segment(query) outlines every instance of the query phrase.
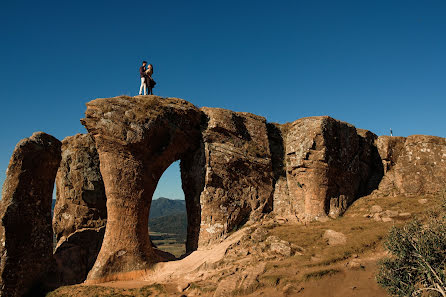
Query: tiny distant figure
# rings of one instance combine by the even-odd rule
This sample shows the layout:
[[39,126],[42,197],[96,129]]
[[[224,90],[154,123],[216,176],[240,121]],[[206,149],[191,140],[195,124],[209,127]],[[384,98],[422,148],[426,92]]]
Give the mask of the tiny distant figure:
[[142,94],[144,88],[144,95],[147,95],[147,83],[146,68],[147,62],[143,60],[142,65],[139,69],[141,81],[141,87],[140,85],[139,95],[143,95]]
[[153,65],[151,64],[149,64],[146,71],[145,72],[146,76],[146,80],[149,92],[148,91],[149,95],[153,95],[153,88],[155,87],[156,83],[152,77],[153,73]]
[[393,132],[391,127],[390,130],[390,136],[393,136]]

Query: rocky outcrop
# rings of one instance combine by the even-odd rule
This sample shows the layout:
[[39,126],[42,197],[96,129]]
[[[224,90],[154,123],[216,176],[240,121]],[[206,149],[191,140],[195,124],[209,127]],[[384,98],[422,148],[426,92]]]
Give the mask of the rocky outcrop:
[[[201,223],[194,226],[200,226],[198,243],[195,247],[202,246],[217,239],[221,239],[250,219],[259,218],[260,214],[272,210],[273,179],[271,157],[269,146],[266,120],[262,117],[247,113],[239,113],[217,108],[201,108],[204,115],[202,126],[202,143],[189,162],[183,162],[181,167],[183,179],[183,187],[186,197],[186,205],[201,205]],[[198,185],[197,189],[189,191],[190,185]],[[191,213],[188,217],[189,221],[197,217]],[[196,203],[188,203],[188,201],[196,201]]]
[[104,186],[99,167],[99,157],[92,136],[88,134],[78,134],[65,138],[62,142],[62,160],[56,178],[56,194],[57,198],[53,218],[53,229],[57,241],[54,254],[60,275],[60,283],[65,284],[72,284],[79,283],[85,280],[95,261],[103,240],[106,221],[106,199]]
[[377,141],[377,146],[387,170],[385,175],[379,186],[379,192],[384,195],[410,195],[433,194],[446,190],[446,139],[434,136],[414,135],[406,138],[396,137],[380,136]]
[[104,183],[107,200],[107,224],[102,246],[96,261],[88,276],[89,281],[103,279],[113,274],[145,269],[155,262],[162,260],[152,247],[148,233],[148,219],[151,200],[157,184],[163,172],[175,161],[186,157],[199,146],[201,113],[196,107],[184,100],[173,98],[164,99],[156,96],[140,96],[136,97],[120,97],[95,100],[87,104],[86,118],[81,121],[94,137],[100,161],[100,168]]
[[0,216],[1,220],[0,233],[0,249],[1,259],[0,266],[1,296],[22,296],[32,290],[35,295],[36,291],[52,264],[52,244],[51,207],[54,182],[61,157],[61,142],[49,135],[38,131],[29,138],[24,139],[17,144],[10,161],[2,191],[2,199],[0,203]]
[[288,125],[284,140],[286,177],[279,178],[276,183],[274,206],[277,206],[279,214],[294,217],[300,220],[317,219],[328,215],[335,217],[343,213],[349,205],[360,195],[370,192],[379,181],[382,174],[382,168],[378,153],[374,145],[375,135],[369,131],[356,129],[353,125],[335,120],[329,117],[310,117],[298,120]]

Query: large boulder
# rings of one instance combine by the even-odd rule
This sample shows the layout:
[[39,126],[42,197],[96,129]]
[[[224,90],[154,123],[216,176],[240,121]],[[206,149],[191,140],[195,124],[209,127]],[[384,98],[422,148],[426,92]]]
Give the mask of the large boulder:
[[155,96],[144,96],[130,97],[122,96],[113,98],[99,99],[87,103],[86,117],[81,121],[94,137],[100,161],[100,170],[103,178],[107,200],[107,223],[103,243],[95,263],[88,276],[90,282],[103,280],[127,272],[147,269],[152,264],[165,258],[157,253],[150,243],[148,231],[148,219],[151,200],[157,184],[163,172],[175,161],[188,156],[190,152],[196,150],[200,143],[200,128],[201,112],[194,106],[185,100],[174,98],[163,98]]
[[99,157],[92,136],[88,134],[78,134],[65,138],[62,142],[62,160],[56,178],[56,194],[57,198],[54,211],[53,222],[53,229],[57,241],[54,256],[58,265],[61,283],[65,285],[79,283],[85,280],[95,261],[103,240],[106,222],[106,199],[104,186],[99,167]]
[[[188,243],[196,242],[190,249],[205,245],[218,239],[224,239],[227,234],[241,226],[250,219],[258,218],[264,212],[270,211],[272,207],[273,179],[271,157],[267,131],[266,120],[262,117],[247,113],[229,111],[224,109],[203,107],[201,110],[204,114],[202,129],[202,144],[194,154],[192,158],[183,162],[181,167],[183,180],[183,186],[186,197],[186,205],[201,205],[201,218],[199,234],[199,240],[188,239]],[[198,217],[188,210],[188,221]],[[200,203],[187,203],[191,200]]]
[[300,220],[307,220],[318,219],[328,215],[335,217],[343,213],[352,202],[361,195],[371,192],[378,183],[382,175],[382,165],[374,143],[376,136],[369,131],[357,129],[349,124],[325,116],[300,119],[287,125],[286,133],[284,137],[286,180],[286,186],[283,178],[278,180],[274,204],[281,215],[295,216]]
[[[446,139],[434,136],[414,135],[406,138],[398,137],[380,136],[377,141],[378,148],[387,166],[387,171],[379,186],[379,191],[385,195],[415,195],[434,194],[446,190]],[[392,152],[391,157],[387,157],[390,151]]]
[[0,204],[0,252],[1,256],[0,269],[0,296],[24,296],[32,291],[36,295],[38,289],[47,273],[51,270],[53,263],[53,235],[51,221],[51,207],[55,176],[61,159],[61,143],[56,138],[41,132],[36,132],[31,137],[22,140],[17,144],[10,161],[7,171]]

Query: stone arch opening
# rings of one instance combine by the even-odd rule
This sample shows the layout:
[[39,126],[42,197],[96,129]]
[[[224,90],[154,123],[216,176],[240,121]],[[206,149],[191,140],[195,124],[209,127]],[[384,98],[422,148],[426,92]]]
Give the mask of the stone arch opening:
[[[200,145],[201,134],[200,130],[201,114],[195,106],[181,99],[148,96],[140,98],[118,97],[110,101],[101,99],[88,103],[86,117],[82,122],[94,137],[100,161],[100,170],[103,178],[107,200],[107,222],[102,246],[95,263],[88,275],[88,280],[95,282],[125,277],[122,274],[129,273],[134,276],[145,271],[157,262],[169,260],[170,256],[154,248],[150,241],[148,229],[149,215],[153,194],[162,175],[173,162],[179,160],[183,163],[192,163],[188,161]],[[186,207],[189,214],[200,207],[192,206],[197,200],[190,198],[187,182],[183,174],[183,165],[181,165],[183,187],[186,199]],[[192,238],[198,238],[198,234],[188,236],[187,245],[189,252],[194,245]],[[199,229],[192,220],[188,220],[189,229]],[[102,121],[104,115],[108,118]]]
[[165,252],[172,254],[178,259],[186,253],[187,221],[187,213],[182,186],[179,161],[174,161],[166,170],[162,175],[158,183],[153,196],[149,216],[149,233],[151,241],[155,247]]

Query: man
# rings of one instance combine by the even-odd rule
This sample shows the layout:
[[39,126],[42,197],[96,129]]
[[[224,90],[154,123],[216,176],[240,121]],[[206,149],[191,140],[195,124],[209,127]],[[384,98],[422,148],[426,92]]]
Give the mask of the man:
[[146,69],[147,62],[143,60],[142,65],[139,69],[141,81],[140,92],[139,90],[139,95],[142,95],[142,91],[144,87],[144,95],[147,95],[147,84]]

